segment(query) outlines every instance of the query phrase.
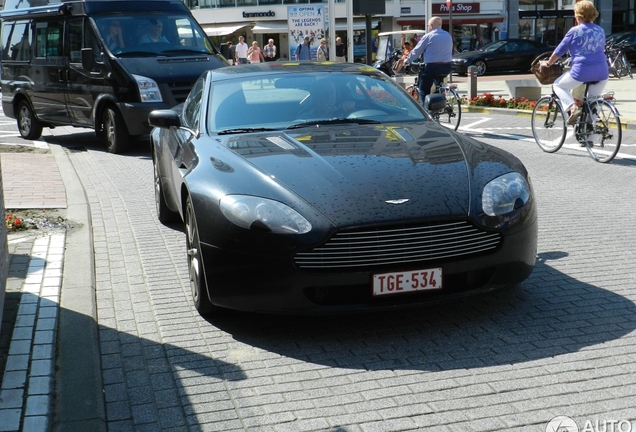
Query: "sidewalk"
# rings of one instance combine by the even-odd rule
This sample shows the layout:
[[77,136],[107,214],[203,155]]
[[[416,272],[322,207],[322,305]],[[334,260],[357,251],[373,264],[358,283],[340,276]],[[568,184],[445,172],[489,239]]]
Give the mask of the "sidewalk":
[[[0,346],[0,431],[46,432],[53,430],[104,430],[103,402],[97,336],[89,213],[83,189],[63,148],[42,141],[30,142],[23,140],[17,135],[15,121],[0,123],[1,144],[0,155],[6,213],[18,212],[22,209],[49,209],[52,217],[66,221],[64,225],[8,232],[9,268]],[[5,146],[18,145],[19,152],[14,153]]]

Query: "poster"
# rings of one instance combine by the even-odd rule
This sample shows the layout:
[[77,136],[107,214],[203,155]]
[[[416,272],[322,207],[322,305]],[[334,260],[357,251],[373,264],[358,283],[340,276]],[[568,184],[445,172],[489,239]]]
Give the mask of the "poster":
[[316,61],[316,51],[322,38],[326,38],[325,26],[326,22],[324,5],[306,5],[302,6],[288,6],[289,45],[290,49],[289,59],[294,60],[297,47],[302,43],[305,36],[310,36],[311,59]]

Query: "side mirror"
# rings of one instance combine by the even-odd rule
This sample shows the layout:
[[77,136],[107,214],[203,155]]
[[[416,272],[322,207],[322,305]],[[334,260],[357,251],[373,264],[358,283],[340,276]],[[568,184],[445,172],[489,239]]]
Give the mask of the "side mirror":
[[164,110],[155,110],[150,113],[148,119],[150,125],[154,127],[163,128],[177,127],[177,128],[181,127],[180,119],[178,113],[172,110],[166,109]]
[[446,99],[443,95],[439,94],[430,94],[425,96],[424,103],[424,108],[429,112],[441,110],[445,108],[446,104]]
[[93,53],[93,49],[91,48],[82,48],[81,51],[81,57],[82,65],[83,69],[89,71],[93,70],[96,66],[96,63],[94,59]]

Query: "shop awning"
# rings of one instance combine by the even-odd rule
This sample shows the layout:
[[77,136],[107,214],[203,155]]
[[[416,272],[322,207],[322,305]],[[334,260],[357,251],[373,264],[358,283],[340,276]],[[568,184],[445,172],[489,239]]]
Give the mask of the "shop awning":
[[203,28],[205,32],[208,36],[222,36],[231,34],[240,29],[246,26],[244,23],[239,25],[228,26],[212,27],[205,27]]
[[253,34],[273,33],[286,33],[288,30],[288,25],[286,21],[272,21],[268,22],[258,22],[252,29]]
[[[353,30],[366,30],[366,20],[354,20],[353,25]],[[347,31],[347,22],[338,20],[335,25],[336,31]],[[374,28],[378,26],[379,20],[371,20],[371,27]]]

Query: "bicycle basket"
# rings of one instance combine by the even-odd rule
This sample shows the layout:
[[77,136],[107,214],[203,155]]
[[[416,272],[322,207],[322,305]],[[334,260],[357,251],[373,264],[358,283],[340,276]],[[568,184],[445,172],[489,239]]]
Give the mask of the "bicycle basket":
[[545,67],[540,70],[539,69],[540,64],[539,63],[540,58],[544,58],[546,56],[539,56],[532,62],[531,67],[531,71],[542,85],[552,84],[558,77],[562,75],[563,71],[563,67],[561,63],[555,63],[549,67]]

